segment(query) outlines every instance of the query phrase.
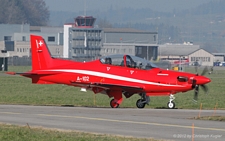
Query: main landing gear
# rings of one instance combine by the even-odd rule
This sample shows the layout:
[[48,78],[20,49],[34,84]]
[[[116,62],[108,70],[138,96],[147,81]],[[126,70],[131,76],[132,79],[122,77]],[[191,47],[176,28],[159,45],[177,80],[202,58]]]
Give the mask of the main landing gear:
[[145,107],[146,104],[149,104],[150,100],[149,96],[146,96],[146,93],[140,93],[141,99],[138,99],[136,103],[137,108],[141,108],[140,109]]
[[174,95],[170,94],[169,98],[170,98],[168,103],[167,104],[168,108],[170,109],[174,109],[175,107],[175,103],[172,101],[175,99]]
[[110,91],[109,90],[108,95],[111,95],[109,96],[113,97],[115,98],[111,100],[110,103],[111,108],[118,108],[119,106],[122,102],[123,101],[122,92],[118,90],[116,90],[112,91],[114,90]]
[[[109,94],[115,98],[110,101],[110,106],[113,108],[118,108],[120,104],[121,104],[123,100],[121,91],[110,91]],[[141,98],[137,100],[136,104],[137,108],[141,109],[145,107],[145,105],[150,103],[150,97],[145,94],[147,93],[140,93],[139,96],[140,94]],[[170,109],[174,109],[175,107],[175,103],[173,101],[175,98],[173,94],[170,94],[169,98],[169,102],[167,103],[167,107]]]
[[111,108],[118,108],[119,106],[119,104],[115,101],[117,100],[113,99],[110,101],[110,104]]

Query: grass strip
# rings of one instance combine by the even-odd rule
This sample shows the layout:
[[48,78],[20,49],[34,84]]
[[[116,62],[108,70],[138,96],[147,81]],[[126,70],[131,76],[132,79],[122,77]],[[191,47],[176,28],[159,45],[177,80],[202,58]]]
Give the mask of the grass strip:
[[28,126],[30,125],[22,126],[4,124],[0,124],[0,140],[3,141],[163,141],[161,140],[149,139],[139,138],[125,137],[121,136],[117,136],[102,134],[87,133],[75,131],[63,130],[49,129],[38,127],[40,128],[35,128]]

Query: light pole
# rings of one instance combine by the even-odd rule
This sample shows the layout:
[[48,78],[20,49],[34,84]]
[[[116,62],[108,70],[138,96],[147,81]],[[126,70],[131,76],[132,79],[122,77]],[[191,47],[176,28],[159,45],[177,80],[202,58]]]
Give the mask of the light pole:
[[4,54],[3,58],[2,71],[5,71],[5,59],[6,55],[5,55],[7,52],[7,50],[2,50],[0,51]]
[[183,56],[178,56],[180,57],[179,60],[179,69],[177,70],[182,71],[181,58]]

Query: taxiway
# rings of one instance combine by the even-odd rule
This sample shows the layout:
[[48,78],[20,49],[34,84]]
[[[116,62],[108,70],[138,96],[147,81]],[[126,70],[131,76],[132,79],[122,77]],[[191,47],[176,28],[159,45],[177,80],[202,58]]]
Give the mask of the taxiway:
[[[37,126],[47,128],[55,128],[65,130],[74,130],[84,132],[118,135],[123,136],[129,136],[141,138],[150,138],[183,141],[190,141],[194,135],[195,141],[213,141],[211,140],[221,141],[225,141],[225,122],[215,121],[195,120],[194,117],[198,117],[199,110],[168,109],[147,109],[119,108],[115,109],[107,108],[74,107],[63,107],[41,106],[10,105],[0,105],[0,123],[7,123],[21,125]],[[212,116],[214,112],[213,110],[201,110],[201,116]],[[225,110],[217,110],[215,115],[225,116]]]

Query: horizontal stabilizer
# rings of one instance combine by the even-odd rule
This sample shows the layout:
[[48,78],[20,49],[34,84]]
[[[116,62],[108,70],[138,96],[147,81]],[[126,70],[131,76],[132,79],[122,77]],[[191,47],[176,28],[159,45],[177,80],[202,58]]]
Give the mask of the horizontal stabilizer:
[[10,72],[6,72],[6,74],[13,75],[20,75],[24,76],[29,75],[37,75],[37,73],[28,72],[22,73]]
[[16,75],[16,72],[6,72],[6,74],[12,75]]

